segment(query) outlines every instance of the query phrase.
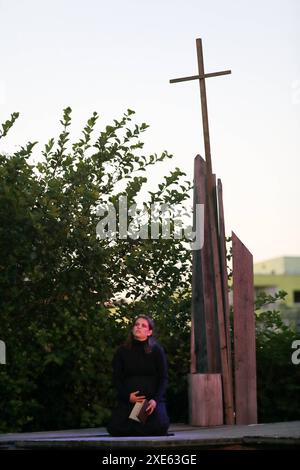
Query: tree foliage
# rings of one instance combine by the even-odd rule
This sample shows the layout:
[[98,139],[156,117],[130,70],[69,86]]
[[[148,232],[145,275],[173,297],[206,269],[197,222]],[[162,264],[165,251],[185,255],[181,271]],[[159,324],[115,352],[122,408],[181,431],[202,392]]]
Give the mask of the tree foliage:
[[[36,143],[30,142],[12,155],[0,154],[0,241],[2,254],[0,264],[1,313],[0,322],[1,339],[5,341],[7,349],[7,365],[0,369],[1,394],[0,403],[0,428],[2,432],[11,431],[74,427],[100,425],[106,422],[114,398],[111,382],[111,361],[114,350],[124,337],[131,311],[137,314],[137,304],[159,317],[158,308],[164,309],[164,299],[170,299],[174,293],[184,291],[190,283],[190,252],[176,239],[128,239],[121,240],[101,239],[95,235],[99,217],[96,210],[99,205],[110,201],[116,208],[119,196],[126,195],[128,207],[137,201],[146,178],[146,169],[172,156],[165,152],[144,157],[140,135],[149,127],[143,123],[139,125],[132,122],[133,111],[128,110],[119,121],[107,126],[99,133],[96,129],[98,116],[95,112],[85,125],[81,139],[70,145],[71,108],[66,108],[61,121],[62,130],[57,140],[51,138],[40,155],[32,156]],[[184,174],[177,167],[170,175],[162,179],[156,192],[152,192],[144,205],[149,208],[152,201],[171,204],[184,202],[188,197],[190,183],[183,180]],[[132,306],[110,308],[110,300],[119,296],[129,296]],[[19,115],[15,113],[3,125],[0,137],[4,137]],[[166,329],[168,335],[173,328],[174,320],[168,313],[170,323]]]

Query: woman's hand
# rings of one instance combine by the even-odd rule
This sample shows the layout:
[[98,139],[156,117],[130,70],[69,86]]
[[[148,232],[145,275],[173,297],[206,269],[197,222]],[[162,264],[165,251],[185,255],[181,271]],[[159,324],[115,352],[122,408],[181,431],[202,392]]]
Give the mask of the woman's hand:
[[138,393],[139,395],[139,391],[135,391],[135,392],[130,393],[129,398],[130,403],[142,402],[145,398],[145,396],[137,396]]
[[149,402],[148,407],[146,409],[147,414],[150,415],[152,414],[155,409],[157,404],[155,400],[153,399],[152,398]]

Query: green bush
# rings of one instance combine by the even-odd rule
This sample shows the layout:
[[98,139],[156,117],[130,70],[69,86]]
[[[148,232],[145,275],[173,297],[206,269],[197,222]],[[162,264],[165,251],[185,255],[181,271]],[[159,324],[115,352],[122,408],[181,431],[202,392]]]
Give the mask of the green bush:
[[[270,422],[300,420],[299,398],[300,392],[300,365],[292,364],[292,344],[296,339],[300,339],[294,330],[284,324],[279,311],[264,311],[256,313],[256,340],[257,362],[258,416],[259,422]],[[281,291],[273,297],[261,294],[257,300],[255,308],[260,309],[262,305],[275,302],[284,298],[286,294]]]
[[[95,235],[98,221],[97,207],[108,200],[114,205],[121,195],[127,195],[128,207],[139,199],[147,168],[171,157],[166,151],[161,155],[144,156],[140,135],[148,128],[146,124],[132,124],[133,111],[129,110],[122,118],[97,133],[96,126],[98,116],[95,112],[84,127],[82,139],[69,145],[69,127],[71,123],[71,108],[66,108],[62,120],[62,131],[57,141],[50,139],[43,152],[32,156],[37,146],[30,142],[12,155],[0,154],[0,243],[1,249],[0,272],[0,335],[7,347],[7,365],[0,365],[0,432],[99,426],[106,423],[115,398],[111,382],[111,360],[116,347],[123,339],[126,327],[126,311],[110,308],[107,302],[116,297],[127,295],[135,305],[141,301],[146,305],[167,299],[178,289],[184,289],[189,283],[186,273],[190,266],[190,252],[183,247],[180,240],[148,240],[127,238],[116,243],[108,239],[100,239]],[[183,180],[184,174],[177,168],[159,182],[158,191],[148,194],[147,209],[153,201],[172,204],[182,202],[189,197],[190,183]],[[5,137],[19,115],[15,113],[2,126],[0,137]]]

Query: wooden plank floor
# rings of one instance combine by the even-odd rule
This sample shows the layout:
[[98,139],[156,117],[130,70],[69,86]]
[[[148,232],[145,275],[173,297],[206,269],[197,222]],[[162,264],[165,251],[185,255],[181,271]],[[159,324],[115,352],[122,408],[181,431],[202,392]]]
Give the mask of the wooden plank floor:
[[186,449],[190,448],[205,449],[245,449],[279,448],[300,448],[300,421],[288,422],[248,425],[222,426],[205,428],[179,424],[172,425],[168,431],[173,435],[156,437],[152,436],[140,438],[136,437],[110,437],[107,433],[105,428],[39,432],[31,433],[0,434],[0,449],[68,449],[72,450],[101,449],[119,450],[124,449]]

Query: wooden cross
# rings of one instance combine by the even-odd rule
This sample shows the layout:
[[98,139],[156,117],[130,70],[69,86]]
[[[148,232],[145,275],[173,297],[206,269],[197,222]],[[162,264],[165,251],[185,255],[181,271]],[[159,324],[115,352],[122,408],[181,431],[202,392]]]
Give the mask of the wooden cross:
[[[212,172],[208,117],[206,93],[205,79],[211,77],[230,74],[231,70],[205,74],[201,39],[196,39],[198,66],[198,75],[170,80],[170,83],[199,79],[205,152],[205,169],[203,173],[205,180],[199,180],[199,172],[195,172],[195,190],[194,205],[200,197],[199,188],[202,182],[202,191],[207,192],[203,196],[203,203],[207,205],[206,219],[204,240],[206,253],[199,250],[193,251],[193,316],[195,345],[198,337],[205,331],[212,330],[208,341],[202,337],[201,351],[195,347],[196,361],[196,371],[192,370],[192,377],[195,372],[202,373],[201,368],[211,366],[207,362],[207,344],[210,348],[211,358],[215,354],[220,354],[226,424],[234,424],[232,386],[229,357],[227,346],[225,318],[223,295],[222,279],[227,275],[226,270],[223,266],[220,257],[220,243],[219,226],[220,220],[216,205],[217,195],[215,179]],[[204,294],[203,272],[205,275],[205,284],[210,287],[215,304],[205,309],[205,304],[200,300]],[[196,405],[201,407],[201,402]],[[196,163],[199,164],[199,158]]]
[[213,77],[223,75],[231,74],[231,71],[229,70],[218,72],[205,74],[204,69],[204,65],[202,45],[202,41],[199,37],[196,41],[197,54],[198,64],[198,75],[175,79],[170,80],[170,83],[175,83],[185,81],[195,80],[198,79],[200,86],[200,91],[202,114],[202,118],[204,138],[205,154],[206,163],[207,165],[208,175],[212,175],[212,167],[211,156],[210,143],[209,132],[208,115],[206,93],[205,78]]

